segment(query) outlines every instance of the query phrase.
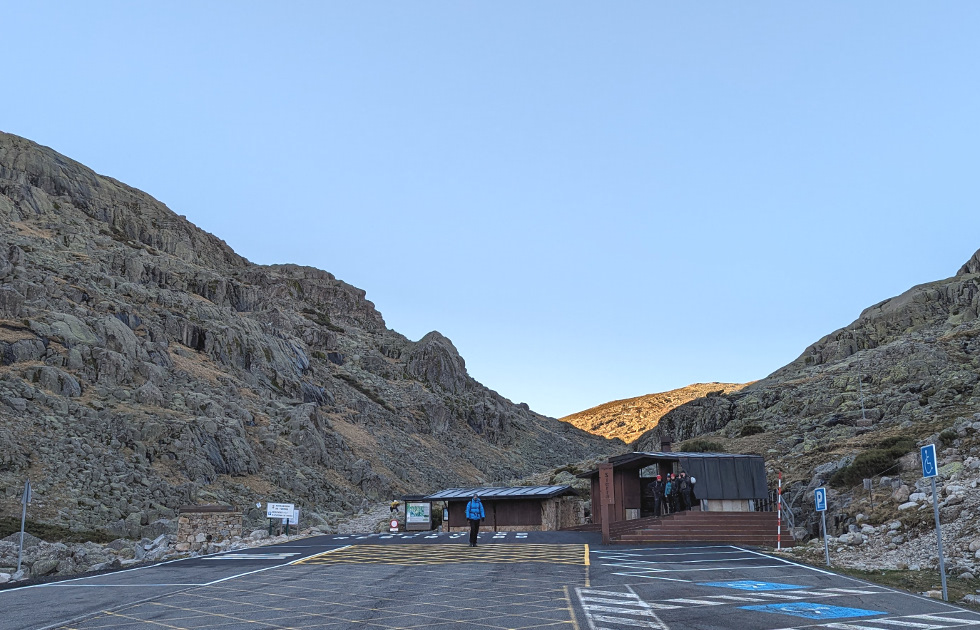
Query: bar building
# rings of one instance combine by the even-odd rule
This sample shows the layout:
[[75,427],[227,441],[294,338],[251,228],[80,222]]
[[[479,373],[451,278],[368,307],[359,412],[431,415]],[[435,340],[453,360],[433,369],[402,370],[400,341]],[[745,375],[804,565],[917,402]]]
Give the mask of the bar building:
[[[699,504],[695,509],[711,512],[750,512],[755,510],[758,501],[767,499],[769,494],[763,457],[758,455],[718,453],[658,452],[634,452],[610,458],[608,462],[613,465],[613,484],[615,500],[610,510],[610,523],[644,517],[643,488],[659,474],[664,475],[685,471],[688,477],[695,477],[694,492]],[[590,479],[593,504],[592,515],[593,523],[601,523],[601,511],[597,509],[599,494],[599,470],[594,470],[577,476]]]

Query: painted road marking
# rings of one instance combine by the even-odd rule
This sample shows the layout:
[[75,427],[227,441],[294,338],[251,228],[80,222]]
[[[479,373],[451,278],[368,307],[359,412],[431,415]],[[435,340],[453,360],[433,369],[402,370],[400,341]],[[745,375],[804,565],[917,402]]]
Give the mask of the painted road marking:
[[654,609],[672,608],[659,604],[647,603],[626,585],[627,592],[582,588],[577,588],[576,592],[582,609],[588,621],[589,627],[595,629],[612,630],[616,628],[654,628],[660,630],[668,630],[668,626],[659,618]]
[[[838,622],[816,625],[807,625],[805,630],[811,630],[817,628],[826,628],[834,630],[895,630],[895,628],[908,628],[920,630],[945,630],[951,628],[980,627],[980,623],[973,619],[963,619],[947,615],[964,614],[970,614],[965,611],[951,613],[947,613],[942,616],[928,614],[866,620],[856,623],[844,623]],[[804,630],[801,628],[785,630]],[[871,624],[884,624],[882,625],[869,625]]]
[[730,588],[742,590],[757,591],[780,590],[801,589],[806,587],[798,585],[742,580],[744,581],[718,582],[709,582],[699,583],[699,585],[704,586]]
[[585,565],[585,545],[544,545],[528,544],[512,545],[499,543],[472,548],[461,545],[407,545],[403,546],[381,545],[355,545],[302,559],[293,563],[306,565],[369,564],[423,565],[466,563],[521,563],[525,562],[559,564]]
[[879,611],[835,606],[805,602],[796,602],[794,603],[782,603],[763,605],[742,606],[741,609],[770,613],[777,613],[812,619],[832,619],[884,615],[889,614],[884,611]]
[[285,553],[231,553],[204,557],[200,559],[204,560],[285,560],[291,557],[301,555],[297,552],[287,552]]

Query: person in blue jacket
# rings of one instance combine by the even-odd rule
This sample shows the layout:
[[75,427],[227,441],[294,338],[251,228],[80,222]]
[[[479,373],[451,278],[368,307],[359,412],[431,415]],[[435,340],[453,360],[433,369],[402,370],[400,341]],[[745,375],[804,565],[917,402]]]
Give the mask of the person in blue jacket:
[[474,494],[472,498],[467,505],[465,511],[465,515],[470,525],[470,532],[469,543],[471,547],[476,547],[478,534],[481,521],[485,519],[485,511],[481,501],[478,495]]

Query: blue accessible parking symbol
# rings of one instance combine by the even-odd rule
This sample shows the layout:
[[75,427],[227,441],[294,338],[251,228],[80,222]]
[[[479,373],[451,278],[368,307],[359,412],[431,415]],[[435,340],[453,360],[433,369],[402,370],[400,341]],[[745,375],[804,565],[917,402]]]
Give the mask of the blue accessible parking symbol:
[[856,617],[863,617],[888,614],[885,612],[862,609],[841,607],[828,605],[802,602],[794,603],[781,603],[765,605],[742,606],[741,609],[772,613],[778,613],[811,619],[834,619]]
[[740,581],[716,582],[701,583],[698,585],[705,586],[727,588],[750,591],[760,591],[783,590],[801,589],[806,587],[796,585],[745,580]]

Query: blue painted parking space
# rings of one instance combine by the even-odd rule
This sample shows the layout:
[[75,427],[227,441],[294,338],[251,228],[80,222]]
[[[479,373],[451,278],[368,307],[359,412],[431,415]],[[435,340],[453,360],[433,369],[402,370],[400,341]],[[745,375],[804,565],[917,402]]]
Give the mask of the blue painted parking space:
[[789,615],[811,619],[837,619],[887,615],[885,611],[870,610],[804,602],[782,603],[739,607],[743,609],[769,613],[775,613]]
[[593,548],[588,584],[575,590],[584,627],[623,630],[630,628],[656,628],[660,630],[705,630],[738,628],[742,630],[813,630],[826,628],[836,630],[938,630],[968,628],[980,630],[980,614],[942,601],[932,600],[800,564],[753,549],[726,545],[694,545],[639,548]]
[[708,586],[724,588],[731,588],[741,590],[754,591],[790,590],[804,588],[799,585],[784,584],[780,583],[751,581],[745,580],[741,581],[719,582],[704,582],[699,584],[702,586]]

